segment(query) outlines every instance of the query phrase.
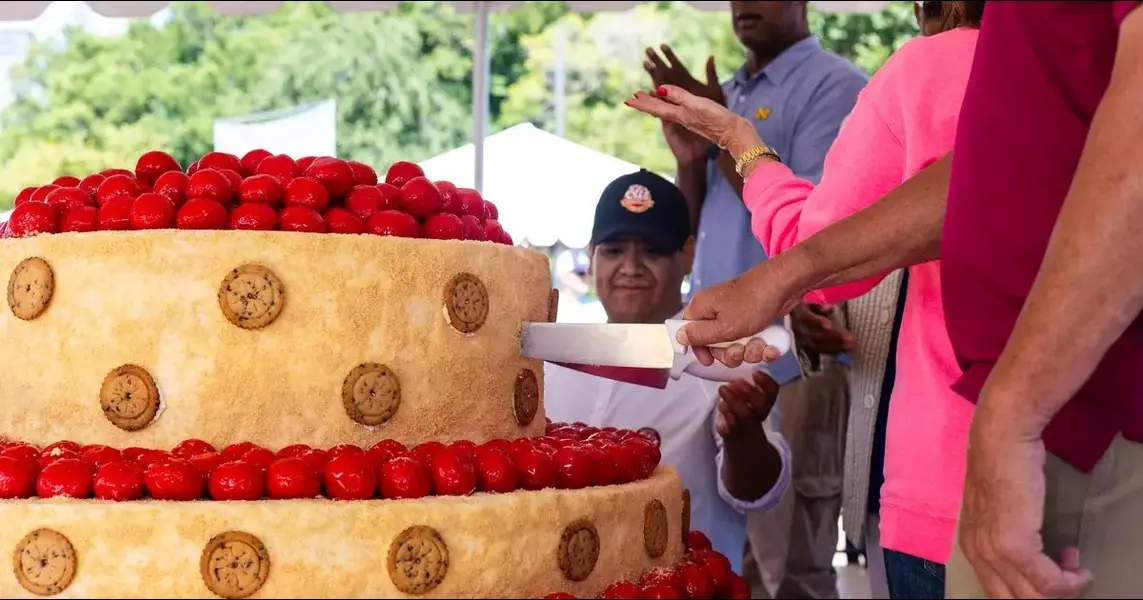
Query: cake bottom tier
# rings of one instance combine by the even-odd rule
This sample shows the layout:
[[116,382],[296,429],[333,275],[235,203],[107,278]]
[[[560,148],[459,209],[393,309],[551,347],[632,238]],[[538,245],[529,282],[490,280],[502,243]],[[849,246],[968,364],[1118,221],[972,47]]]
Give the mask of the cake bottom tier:
[[666,466],[647,479],[629,484],[577,490],[548,490],[410,500],[266,500],[250,502],[197,501],[189,502],[144,501],[119,503],[95,500],[45,499],[0,501],[0,552],[12,552],[12,569],[0,574],[0,597],[168,598],[243,597],[401,598],[406,597],[539,597],[556,589],[591,598],[614,580],[636,578],[649,567],[675,565],[684,553],[687,502],[678,475]]

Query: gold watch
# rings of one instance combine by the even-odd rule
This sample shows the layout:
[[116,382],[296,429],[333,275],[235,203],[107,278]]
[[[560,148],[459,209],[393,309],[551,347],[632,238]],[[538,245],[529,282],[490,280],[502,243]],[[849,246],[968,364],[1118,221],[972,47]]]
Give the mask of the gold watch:
[[745,169],[752,164],[763,158],[768,158],[777,162],[782,162],[777,152],[770,147],[765,145],[753,147],[745,151],[737,158],[735,166],[736,171],[740,176],[744,176]]

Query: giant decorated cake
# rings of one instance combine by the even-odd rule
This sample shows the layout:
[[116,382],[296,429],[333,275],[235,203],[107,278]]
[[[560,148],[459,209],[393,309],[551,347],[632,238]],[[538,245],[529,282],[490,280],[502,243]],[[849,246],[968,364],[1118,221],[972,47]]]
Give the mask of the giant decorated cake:
[[0,321],[0,552],[11,556],[11,569],[0,570],[0,597],[171,598],[228,597],[750,597],[744,582],[689,524],[689,498],[674,470],[660,465],[657,439],[639,432],[545,422],[542,363],[521,358],[519,336],[523,323],[555,320],[556,299],[544,254],[515,246],[498,223],[497,208],[475,191],[428,180],[414,163],[394,162],[382,180],[368,165],[328,157],[295,159],[258,150],[241,157],[212,151],[185,170],[165,152],[147,152],[133,170],[115,169],[25,189],[0,233],[0,272],[8,274],[7,306]]

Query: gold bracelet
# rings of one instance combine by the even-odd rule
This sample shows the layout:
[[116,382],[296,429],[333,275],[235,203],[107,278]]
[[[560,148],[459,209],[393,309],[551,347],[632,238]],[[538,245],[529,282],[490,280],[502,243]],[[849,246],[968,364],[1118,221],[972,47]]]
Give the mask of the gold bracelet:
[[763,158],[769,158],[777,162],[781,162],[780,156],[769,146],[763,145],[753,147],[747,150],[740,155],[736,161],[735,167],[736,171],[740,176],[744,176],[745,169],[752,164]]

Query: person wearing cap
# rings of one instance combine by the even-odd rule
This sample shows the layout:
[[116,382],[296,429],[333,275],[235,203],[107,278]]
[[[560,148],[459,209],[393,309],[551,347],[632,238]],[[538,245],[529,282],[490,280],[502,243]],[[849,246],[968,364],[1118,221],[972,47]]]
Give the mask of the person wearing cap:
[[[692,528],[708,534],[715,549],[729,558],[735,571],[740,573],[747,510],[768,509],[778,504],[788,488],[790,479],[790,450],[780,432],[775,404],[779,387],[764,369],[755,371],[752,380],[740,380],[720,385],[684,374],[661,390],[602,378],[548,363],[545,367],[545,406],[552,422],[582,422],[595,427],[650,428],[659,439],[663,463],[674,468],[691,494]],[[685,199],[672,182],[643,169],[616,179],[603,191],[597,205],[589,250],[589,273],[610,323],[661,323],[682,313],[682,282],[691,269],[695,244]]]

